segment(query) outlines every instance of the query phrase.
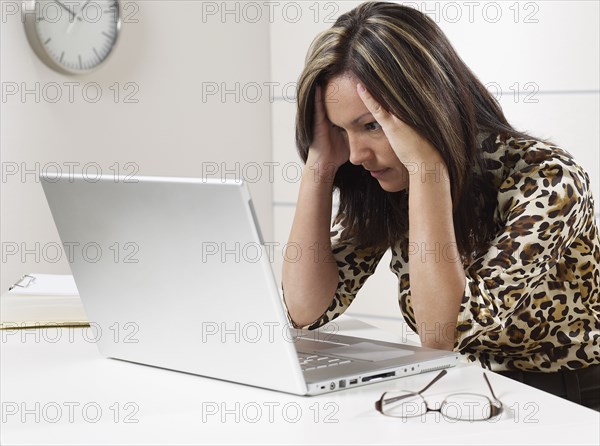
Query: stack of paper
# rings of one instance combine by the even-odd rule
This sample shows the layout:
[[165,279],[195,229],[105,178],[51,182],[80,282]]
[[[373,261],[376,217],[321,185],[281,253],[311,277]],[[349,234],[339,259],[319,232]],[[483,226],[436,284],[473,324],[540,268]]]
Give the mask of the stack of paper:
[[7,329],[64,325],[89,325],[73,277],[68,275],[32,274],[25,276],[9,291],[0,297],[0,329]]

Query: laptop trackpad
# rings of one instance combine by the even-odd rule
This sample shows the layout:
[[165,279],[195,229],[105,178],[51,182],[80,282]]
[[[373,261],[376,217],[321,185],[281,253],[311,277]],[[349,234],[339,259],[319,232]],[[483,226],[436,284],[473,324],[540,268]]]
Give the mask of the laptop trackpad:
[[343,356],[348,358],[371,361],[382,361],[410,355],[414,353],[413,351],[394,347],[390,347],[368,342],[361,342],[351,345],[329,348],[320,350],[320,354],[327,354]]

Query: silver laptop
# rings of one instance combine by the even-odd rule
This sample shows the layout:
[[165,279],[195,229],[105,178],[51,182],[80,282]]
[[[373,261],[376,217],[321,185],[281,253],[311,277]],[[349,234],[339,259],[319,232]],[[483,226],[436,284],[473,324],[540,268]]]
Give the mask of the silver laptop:
[[248,189],[244,182],[185,178],[142,177],[130,178],[107,176],[91,180],[78,174],[61,177],[41,175],[41,181],[99,350],[108,357],[301,395],[315,395],[452,366],[460,359],[456,353],[344,336],[334,333],[335,320],[324,330],[296,330],[289,326],[279,288],[271,269],[272,245],[263,241]]

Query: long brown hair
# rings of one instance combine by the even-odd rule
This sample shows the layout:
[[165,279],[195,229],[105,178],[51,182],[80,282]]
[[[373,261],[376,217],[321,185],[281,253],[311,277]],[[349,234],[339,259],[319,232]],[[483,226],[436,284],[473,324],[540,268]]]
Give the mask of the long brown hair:
[[[412,127],[440,152],[449,170],[455,232],[458,248],[464,261],[468,260],[492,238],[494,232],[493,213],[496,206],[496,191],[486,169],[476,138],[480,132],[500,133],[515,137],[530,138],[527,134],[516,131],[507,121],[498,103],[460,58],[436,23],[424,14],[412,8],[389,2],[367,2],[340,16],[332,27],[317,36],[310,47],[297,89],[296,143],[301,158],[306,161],[313,135],[314,99],[317,85],[325,85],[334,77],[347,73],[353,74],[382,106]],[[338,169],[333,183],[340,193],[340,205],[337,218],[346,227],[342,238],[352,238],[358,245],[386,247],[407,239],[408,201],[406,191],[392,193],[384,191],[365,169],[347,162]]]

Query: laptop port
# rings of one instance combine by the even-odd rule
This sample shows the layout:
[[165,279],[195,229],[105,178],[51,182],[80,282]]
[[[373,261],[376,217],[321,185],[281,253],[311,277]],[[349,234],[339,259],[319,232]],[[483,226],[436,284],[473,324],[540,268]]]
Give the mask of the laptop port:
[[336,386],[335,382],[331,382],[330,385],[330,390],[334,390]]
[[339,388],[345,388],[346,386],[346,381],[347,380],[343,379],[339,381]]
[[395,376],[395,372],[392,371],[392,372],[383,373],[381,374],[364,377],[362,378],[362,382],[368,382],[377,379],[381,379]]
[[350,385],[357,384],[358,380],[356,379],[351,379],[349,382]]

